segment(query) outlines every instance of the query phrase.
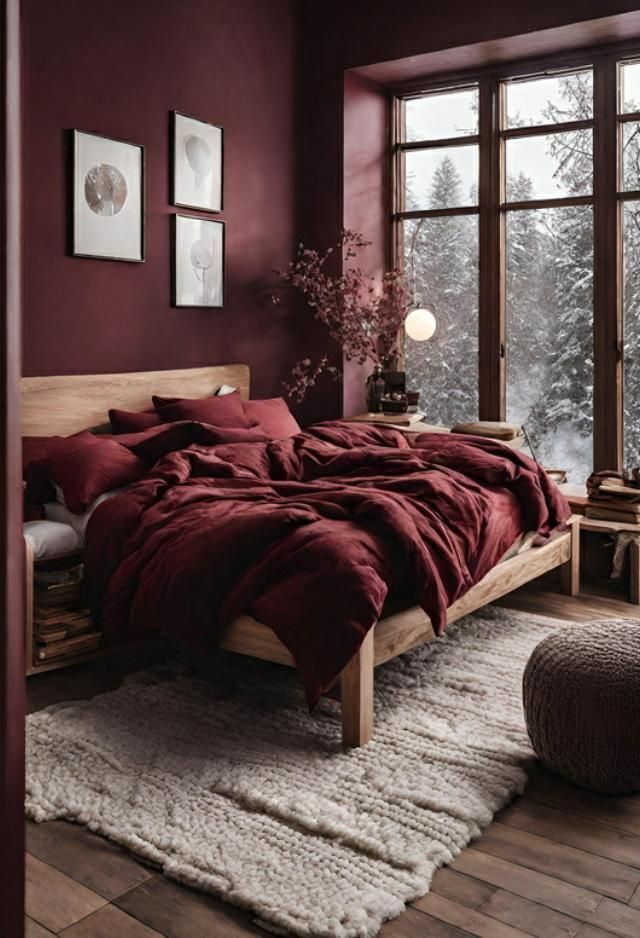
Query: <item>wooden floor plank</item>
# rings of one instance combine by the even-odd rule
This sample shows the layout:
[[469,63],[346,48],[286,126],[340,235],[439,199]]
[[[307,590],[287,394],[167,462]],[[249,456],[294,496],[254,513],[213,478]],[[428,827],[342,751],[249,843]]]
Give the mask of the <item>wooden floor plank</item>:
[[413,908],[408,908],[401,916],[386,923],[379,933],[378,938],[469,938],[469,933],[454,926],[449,925]]
[[190,890],[162,876],[156,876],[114,900],[114,904],[145,924],[169,938],[211,938],[218,935],[228,938],[245,938],[258,935],[265,938],[266,932],[252,924],[250,914],[210,896]]
[[622,938],[638,938],[640,934],[640,912],[612,899],[605,898],[596,911],[587,916],[589,924],[595,925]]
[[580,929],[576,937],[577,938],[615,938],[613,933],[588,924],[583,924]]
[[633,908],[640,909],[640,886],[639,886],[629,901],[629,905]]
[[595,891],[601,894],[626,902],[630,899],[640,882],[640,871],[619,863],[598,857],[584,851],[495,822],[476,843],[479,850],[511,861],[527,868],[552,875],[563,881]]
[[154,875],[152,870],[138,862],[119,847],[104,838],[92,833],[84,826],[61,821],[52,821],[39,824],[27,821],[27,848],[30,853],[101,895],[110,900],[139,884]]
[[455,869],[533,901],[607,931],[620,938],[638,938],[640,934],[640,910],[633,909],[621,902],[599,895],[593,891],[560,881],[552,876],[519,866],[514,863],[486,854],[475,848],[468,848],[456,858],[453,865]]
[[461,929],[478,938],[529,938],[526,932],[503,923],[480,912],[433,893],[430,893],[415,902],[415,907],[426,912],[434,918]]
[[596,821],[576,817],[557,809],[529,801],[526,797],[519,799],[499,814],[496,820],[503,824],[544,837],[632,867],[640,868],[640,837],[608,826]]
[[557,808],[565,813],[595,821],[640,836],[640,796],[608,796],[588,791],[572,784],[538,764],[533,770],[525,792],[527,800]]
[[60,934],[61,938],[163,938],[160,934],[113,905],[109,904],[75,924],[63,930]]
[[560,912],[584,921],[597,910],[603,900],[602,896],[593,891],[560,881],[552,876],[522,867],[507,860],[483,853],[474,847],[468,847],[455,860],[452,866],[455,870],[477,878],[482,881],[501,888]]
[[470,908],[479,908],[495,891],[495,887],[489,885],[445,867],[437,871],[432,879],[431,891],[439,895],[459,903]]
[[28,916],[53,932],[57,932],[87,916],[106,904],[106,899],[40,860],[27,854],[26,861],[26,911]]
[[25,938],[54,938],[54,933],[50,931],[43,926],[28,917],[25,917],[25,924],[24,928],[25,932]]
[[575,938],[582,924],[580,921],[535,902],[498,888],[481,906],[479,911],[491,917],[520,929],[535,938]]

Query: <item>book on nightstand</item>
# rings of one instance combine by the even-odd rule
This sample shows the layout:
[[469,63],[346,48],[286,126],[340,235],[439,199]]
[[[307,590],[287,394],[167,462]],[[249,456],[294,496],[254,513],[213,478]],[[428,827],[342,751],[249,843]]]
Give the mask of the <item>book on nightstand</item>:
[[99,631],[88,631],[71,637],[48,643],[38,644],[33,655],[37,662],[47,661],[84,654],[95,650],[99,647],[102,636]]
[[585,507],[585,517],[597,520],[607,520],[632,524],[640,524],[640,490],[615,479],[609,479],[602,482],[596,492],[588,498]]
[[424,420],[424,414],[418,412],[406,413],[368,413],[346,418],[350,422],[361,422],[371,424],[407,426],[420,422]]
[[94,628],[89,609],[81,607],[81,589],[83,574],[83,564],[77,564],[65,569],[38,569],[34,570],[33,641],[33,662],[35,666],[73,659],[97,650],[101,643],[102,634]]

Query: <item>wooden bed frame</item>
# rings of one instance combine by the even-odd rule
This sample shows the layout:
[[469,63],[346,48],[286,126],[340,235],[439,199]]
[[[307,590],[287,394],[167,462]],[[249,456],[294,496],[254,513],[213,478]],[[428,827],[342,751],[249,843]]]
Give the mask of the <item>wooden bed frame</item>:
[[[150,407],[151,395],[195,397],[206,396],[223,383],[238,387],[244,400],[249,397],[250,373],[247,365],[234,364],[191,369],[99,375],[36,377],[22,379],[22,432],[24,436],[69,434],[106,423],[108,408],[115,407],[131,410],[142,410]],[[370,740],[373,732],[373,688],[375,667],[415,646],[435,638],[429,618],[418,606],[382,617],[369,632],[360,649],[343,671],[340,679],[343,744],[348,747],[362,746]],[[579,517],[573,517],[568,531],[539,547],[533,547],[497,565],[483,579],[449,607],[447,618],[449,623],[505,595],[554,568],[561,568],[561,589],[572,596],[579,592]],[[225,650],[295,667],[293,658],[271,629],[249,616],[240,616],[227,629],[221,644]],[[31,609],[32,562],[27,554],[27,609]],[[27,621],[27,631],[33,624]]]

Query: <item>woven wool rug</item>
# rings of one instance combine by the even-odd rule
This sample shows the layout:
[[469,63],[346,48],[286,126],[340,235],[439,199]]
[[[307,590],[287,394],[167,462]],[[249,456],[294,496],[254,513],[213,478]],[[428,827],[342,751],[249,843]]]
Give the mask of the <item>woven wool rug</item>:
[[446,636],[376,669],[375,741],[360,750],[341,751],[339,705],[325,698],[309,716],[294,672],[245,658],[221,655],[197,666],[187,662],[140,672],[115,691],[84,701],[59,704],[28,717],[27,814],[37,821],[64,819],[84,824],[158,866],[170,877],[248,909],[271,930],[335,938],[374,937],[383,922],[402,913],[405,903],[427,892],[435,869],[450,861],[489,824],[494,813],[525,787],[527,762],[532,755],[525,731],[521,701],[521,676],[531,650],[543,637],[563,627],[561,621],[489,607],[451,626]]

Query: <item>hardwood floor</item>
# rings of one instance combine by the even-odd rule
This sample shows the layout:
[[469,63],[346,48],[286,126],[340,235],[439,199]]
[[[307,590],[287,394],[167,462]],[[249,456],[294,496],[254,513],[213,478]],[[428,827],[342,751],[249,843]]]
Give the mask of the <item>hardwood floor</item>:
[[[460,854],[452,865],[436,872],[430,893],[417,900],[401,916],[382,927],[382,938],[640,938],[640,796],[608,797],[581,790],[539,767],[534,771],[524,795],[499,813],[482,837]],[[269,935],[253,923],[248,913],[174,883],[138,862],[113,844],[77,826],[63,822],[27,823],[27,917],[26,938],[115,938],[244,938]],[[89,696],[117,685],[125,672],[145,666],[144,653],[139,652],[133,665],[129,654],[33,678],[28,682],[31,711],[63,699]],[[503,605],[578,621],[587,617],[624,616],[640,620],[640,609],[596,589],[573,599],[540,586],[528,586],[499,602]]]

